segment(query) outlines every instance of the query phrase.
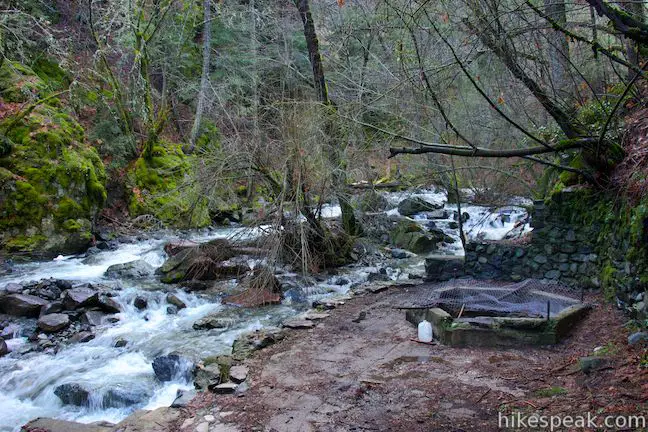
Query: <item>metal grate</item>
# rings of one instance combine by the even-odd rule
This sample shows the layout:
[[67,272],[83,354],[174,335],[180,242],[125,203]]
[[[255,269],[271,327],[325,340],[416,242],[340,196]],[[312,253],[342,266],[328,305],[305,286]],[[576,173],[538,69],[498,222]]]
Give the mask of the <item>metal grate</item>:
[[443,309],[455,316],[460,313],[465,316],[506,316],[529,317],[551,317],[571,306],[581,303],[581,293],[577,292],[565,285],[558,283],[530,279],[516,283],[509,283],[468,279],[457,279],[436,284],[425,284],[413,287],[400,295],[394,307],[405,309],[424,309],[438,307]]

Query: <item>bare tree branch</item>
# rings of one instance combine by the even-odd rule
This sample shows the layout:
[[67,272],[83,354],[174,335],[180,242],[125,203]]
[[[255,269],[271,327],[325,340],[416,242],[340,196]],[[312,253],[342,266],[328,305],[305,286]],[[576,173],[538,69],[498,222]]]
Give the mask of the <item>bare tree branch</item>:
[[611,21],[615,28],[625,35],[627,37],[641,44],[648,45],[648,25],[634,18],[628,13],[617,8],[609,5],[604,0],[586,0],[595,9],[599,16],[605,16]]

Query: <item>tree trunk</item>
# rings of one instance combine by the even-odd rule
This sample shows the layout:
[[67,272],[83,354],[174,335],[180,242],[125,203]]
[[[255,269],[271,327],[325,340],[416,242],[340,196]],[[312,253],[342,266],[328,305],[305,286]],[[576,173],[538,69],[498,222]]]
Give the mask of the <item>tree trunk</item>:
[[[259,151],[261,139],[260,140],[259,111],[260,102],[259,93],[259,71],[258,66],[259,46],[257,32],[257,13],[255,0],[250,0],[249,4],[250,22],[251,42],[252,82],[253,94],[252,98],[253,134],[253,151]],[[254,177],[251,173],[247,179],[247,186],[246,199],[251,200],[254,190]]]
[[203,32],[203,58],[201,82],[195,116],[188,147],[186,152],[191,153],[194,151],[199,132],[205,105],[206,96],[209,85],[210,59],[211,55],[211,0],[203,0],[204,17]]
[[[626,37],[624,42],[626,50],[626,58],[629,63],[636,67],[641,67],[639,43]],[[632,2],[620,1],[618,3],[621,8],[627,12],[639,22],[644,23],[645,21],[644,5],[640,2]],[[628,68],[627,75],[628,81],[632,80],[636,73],[632,68]]]
[[330,104],[321,57],[319,47],[319,43],[308,0],[295,0],[304,26],[304,35],[306,40],[310,63],[311,63],[314,80],[315,91],[319,101],[326,105]]
[[645,22],[644,12],[642,3],[638,16],[622,11],[615,7],[609,5],[607,1],[603,0],[586,0],[596,11],[599,16],[604,16],[608,18],[615,29],[622,33],[626,37],[642,45],[648,45],[648,26]]
[[330,107],[330,111],[327,110],[325,124],[325,133],[327,137],[329,149],[329,156],[333,170],[333,182],[341,209],[343,226],[346,233],[350,235],[357,235],[361,233],[362,229],[355,217],[353,209],[345,192],[346,186],[346,175],[340,153],[340,145],[336,141],[336,125],[332,113],[337,111],[329,98],[317,35],[308,0],[294,0],[303,23],[306,42],[313,75],[315,92],[318,99],[323,105]]
[[[547,39],[549,43],[549,66],[553,90],[555,95],[559,97],[564,97],[568,95],[567,86],[568,88],[569,58],[569,47],[567,37],[565,34],[555,29],[549,29]],[[545,10],[546,14],[563,28],[565,27],[567,20],[564,0],[544,0]]]

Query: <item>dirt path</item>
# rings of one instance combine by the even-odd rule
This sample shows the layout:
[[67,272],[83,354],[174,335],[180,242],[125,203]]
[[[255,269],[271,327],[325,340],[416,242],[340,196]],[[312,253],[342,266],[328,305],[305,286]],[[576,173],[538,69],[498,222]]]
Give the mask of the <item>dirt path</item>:
[[[409,340],[417,334],[414,327],[405,320],[404,313],[391,307],[400,288],[392,288],[379,294],[356,297],[334,311],[314,329],[290,331],[285,340],[260,352],[247,362],[251,371],[251,387],[243,396],[203,396],[201,413],[209,412],[219,418],[208,430],[327,431],[483,431],[498,430],[498,413],[517,411],[550,414],[648,414],[648,371],[639,367],[640,348],[628,348],[622,316],[609,305],[597,305],[588,317],[575,328],[568,339],[555,347],[512,349],[463,349],[419,344]],[[602,368],[587,375],[576,368],[577,359],[602,345],[611,359]],[[195,421],[185,421],[185,430],[194,430]],[[185,418],[195,418],[195,412],[187,412]],[[365,319],[354,322],[364,311]]]

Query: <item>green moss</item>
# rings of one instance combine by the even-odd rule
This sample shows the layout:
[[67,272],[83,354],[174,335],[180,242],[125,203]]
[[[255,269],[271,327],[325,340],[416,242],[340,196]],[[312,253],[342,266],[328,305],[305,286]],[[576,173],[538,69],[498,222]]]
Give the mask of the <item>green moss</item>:
[[211,223],[205,198],[199,192],[191,181],[191,162],[189,157],[185,156],[180,145],[164,142],[152,149],[152,157],[148,159],[141,157],[136,161],[129,175],[131,194],[129,205],[129,211],[132,216],[151,214],[164,223],[172,226],[183,227],[203,227]]
[[594,352],[594,355],[598,357],[603,357],[612,356],[616,355],[619,351],[619,347],[613,342],[608,342],[608,343],[601,347],[601,348]]
[[73,232],[77,232],[81,230],[82,228],[82,224],[78,221],[73,219],[69,219],[64,222],[63,223],[62,225],[65,230]]
[[[624,301],[633,302],[626,293],[640,291],[648,281],[648,197],[637,203],[630,202],[622,196],[614,195],[588,188],[572,188],[563,190],[555,190],[546,202],[547,208],[546,213],[558,222],[580,227],[588,234],[589,240],[601,264],[598,277],[606,299],[611,301],[618,297]],[[628,272],[624,268],[632,270]]]
[[600,273],[601,280],[601,284],[604,292],[604,295],[607,301],[613,301],[616,294],[616,278],[617,270],[608,262],[603,268]]
[[220,382],[228,382],[230,378],[230,372],[233,362],[232,357],[224,355],[218,356],[210,356],[203,359],[202,361],[205,366],[208,366],[212,364],[216,364],[219,366],[220,376]]
[[59,202],[55,215],[58,220],[65,220],[77,217],[83,213],[83,209],[81,205],[74,200],[68,197],[63,197]]
[[534,394],[537,397],[551,397],[559,395],[567,394],[568,392],[565,388],[558,386],[554,386],[535,391]]
[[6,155],[10,154],[13,148],[13,144],[11,140],[3,134],[0,134],[0,157],[6,156]]
[[46,84],[50,90],[61,90],[68,87],[70,83],[70,79],[67,73],[62,69],[58,63],[46,57],[39,57],[32,65],[33,72]]
[[19,235],[12,238],[5,242],[4,245],[5,249],[11,252],[33,252],[44,243],[48,239],[42,235],[35,235],[31,236],[25,235]]
[[[11,152],[0,157],[1,181],[0,200],[0,247],[13,251],[32,252],[35,239],[53,237],[60,233],[74,233],[75,238],[73,244],[80,245],[91,236],[88,224],[74,222],[79,220],[90,221],[106,200],[106,177],[103,165],[96,150],[85,143],[85,132],[79,123],[60,108],[47,105],[41,105],[15,125],[12,117],[5,118],[0,124],[0,130],[5,130],[6,138],[12,142]],[[54,250],[64,247],[65,239],[59,239],[57,244],[48,245]],[[26,73],[31,70],[23,67],[22,71]],[[25,236],[26,232],[38,234]],[[14,126],[6,131],[8,124]],[[74,252],[71,245],[69,251]]]
[[31,100],[36,99],[41,91],[45,90],[46,84],[37,76],[33,70],[19,63],[5,60],[0,67],[0,96],[7,102],[25,102]]
[[[566,186],[571,186],[576,184],[583,183],[584,180],[582,176],[577,173],[570,171],[563,171],[559,176],[559,184]],[[569,167],[572,168],[584,171],[588,170],[589,168],[585,162],[582,154],[578,153],[572,159],[569,164]]]
[[453,322],[449,325],[448,329],[450,330],[459,329],[470,329],[471,327],[472,326],[468,323],[464,322]]
[[212,122],[207,120],[203,120],[196,142],[196,150],[215,150],[220,148],[220,132],[216,125]]

